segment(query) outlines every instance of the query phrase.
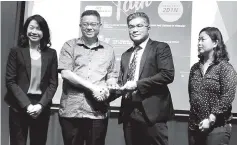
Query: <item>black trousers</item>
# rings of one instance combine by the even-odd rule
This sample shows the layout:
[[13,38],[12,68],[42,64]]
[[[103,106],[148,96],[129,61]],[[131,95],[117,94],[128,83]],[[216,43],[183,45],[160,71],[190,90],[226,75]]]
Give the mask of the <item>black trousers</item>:
[[105,143],[105,139],[107,131],[108,122],[108,118],[104,119],[99,119],[79,118],[69,118],[59,117],[60,124],[62,129],[62,133],[64,142],[64,145],[84,145],[85,142],[85,145],[104,145]]
[[[25,109],[17,110],[13,110],[10,106],[9,111],[9,118],[10,138],[10,145],[26,145],[27,142],[28,130],[29,132],[30,145],[45,145],[47,140],[48,127],[49,123],[50,115],[50,108],[49,106],[45,106],[42,111],[40,115],[35,119],[34,119],[30,116],[27,114]],[[38,103],[40,100],[42,96],[41,95],[27,94],[30,100],[33,105]]]
[[168,130],[167,125],[165,122],[161,123],[157,123],[152,126],[147,126],[149,125],[133,120],[134,119],[129,119],[129,120],[123,123],[123,127],[125,140],[126,145],[168,145]]
[[231,134],[231,124],[226,124],[226,125],[218,127],[213,128],[205,132],[201,132],[198,130],[190,130],[188,131],[189,139],[189,145],[228,145],[230,140]]
[[29,133],[30,145],[45,145],[47,140],[48,124],[49,124],[50,114],[50,110],[49,108],[45,108],[38,117],[39,118],[34,119],[27,114],[26,111],[22,111],[16,112],[12,109],[10,107],[9,112],[9,118],[10,138],[10,145],[26,145],[27,141],[28,131],[29,129]]

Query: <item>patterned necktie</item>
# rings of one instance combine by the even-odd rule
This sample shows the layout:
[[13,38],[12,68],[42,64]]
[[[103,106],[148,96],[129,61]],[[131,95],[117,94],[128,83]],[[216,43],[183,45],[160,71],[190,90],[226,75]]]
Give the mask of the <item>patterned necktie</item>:
[[135,46],[134,50],[134,54],[133,58],[130,63],[129,66],[128,74],[127,79],[127,81],[130,81],[134,80],[135,73],[137,61],[137,55],[139,50],[143,48],[139,46]]

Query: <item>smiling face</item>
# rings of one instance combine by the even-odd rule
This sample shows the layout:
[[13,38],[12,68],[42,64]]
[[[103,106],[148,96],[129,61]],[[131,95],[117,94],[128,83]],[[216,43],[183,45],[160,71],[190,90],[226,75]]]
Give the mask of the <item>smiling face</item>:
[[148,24],[145,19],[141,17],[136,17],[138,18],[135,18],[128,22],[129,35],[131,40],[136,44],[140,44],[141,43],[147,39],[149,35],[148,31],[150,28]]
[[40,41],[43,37],[43,33],[41,29],[40,28],[39,24],[34,20],[31,20],[31,21],[28,26],[27,29],[27,36],[30,42],[36,43],[40,43]]
[[81,23],[80,25],[81,31],[83,36],[90,39],[91,38],[96,38],[96,40],[99,33],[101,24],[99,20],[96,16],[92,15],[85,15],[87,16],[83,16],[81,19]]
[[215,48],[217,46],[217,42],[213,41],[208,34],[204,31],[200,33],[198,43],[198,53],[202,55],[206,56],[213,52],[214,51],[213,48]]

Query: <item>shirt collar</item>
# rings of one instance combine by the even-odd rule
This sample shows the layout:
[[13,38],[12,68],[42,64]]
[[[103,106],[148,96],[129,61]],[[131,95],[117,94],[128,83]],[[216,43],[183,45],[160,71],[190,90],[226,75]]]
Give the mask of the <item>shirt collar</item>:
[[[199,59],[199,65],[202,66],[203,66],[203,61],[200,61]],[[213,60],[209,65],[210,66],[215,64]]]
[[[87,49],[90,49],[89,47],[85,45],[85,40],[84,42],[83,37],[80,38],[79,37],[76,43],[80,46],[82,46]],[[95,46],[96,47],[91,48],[92,51],[94,48],[96,50],[105,48],[103,47],[105,46],[101,45],[101,41],[100,40],[99,41],[97,37],[97,42]]]
[[[145,48],[148,42],[149,38],[149,37],[139,45],[142,49],[146,49]],[[135,43],[134,46],[132,47],[135,47]]]

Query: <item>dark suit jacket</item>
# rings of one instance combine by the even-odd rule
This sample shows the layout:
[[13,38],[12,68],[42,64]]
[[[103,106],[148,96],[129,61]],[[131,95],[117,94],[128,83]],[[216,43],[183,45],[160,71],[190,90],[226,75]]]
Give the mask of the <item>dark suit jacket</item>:
[[[132,101],[136,100],[140,101],[144,112],[143,113],[148,121],[147,123],[153,124],[157,122],[161,122],[169,120],[174,114],[173,111],[173,106],[171,96],[169,90],[167,86],[169,83],[173,82],[174,76],[174,68],[172,56],[171,51],[169,45],[163,42],[154,41],[149,39],[142,56],[140,64],[139,80],[137,82],[137,90],[136,95],[134,95]],[[120,71],[118,83],[123,86],[126,82],[130,58],[134,48],[129,48],[126,52],[122,54]],[[122,100],[121,107],[119,117],[119,123],[123,122],[124,118],[124,113],[126,113],[126,107],[125,103],[126,101],[123,97]]]
[[[22,109],[32,103],[27,95],[27,92],[29,88],[31,76],[31,63],[30,50],[27,48],[17,48],[19,47],[11,49],[8,59],[6,70],[6,79],[7,93],[5,97],[5,101],[7,102],[9,106],[16,110]],[[42,96],[39,102],[44,107],[49,106],[56,91],[58,84],[58,74],[57,69],[58,63],[56,50],[49,48],[44,50],[41,53],[41,59],[42,63],[41,68],[41,78],[40,87],[42,92]]]

